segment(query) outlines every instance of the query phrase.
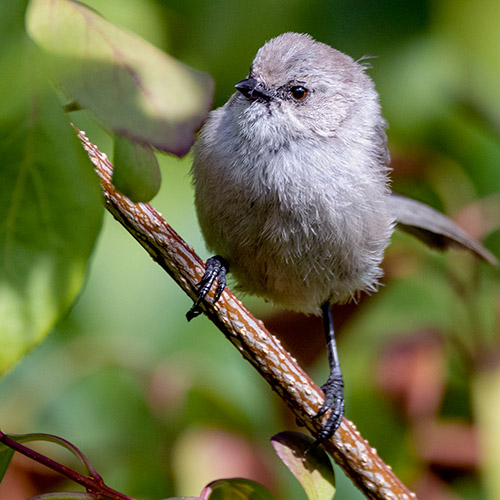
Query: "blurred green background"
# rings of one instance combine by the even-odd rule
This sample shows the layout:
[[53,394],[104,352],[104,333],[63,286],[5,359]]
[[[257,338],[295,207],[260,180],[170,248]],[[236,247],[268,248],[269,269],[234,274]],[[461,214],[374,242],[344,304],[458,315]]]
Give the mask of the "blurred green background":
[[[304,494],[273,452],[268,440],[273,434],[296,425],[286,408],[204,316],[187,325],[184,315],[191,302],[108,213],[91,262],[87,283],[76,304],[47,340],[0,381],[0,427],[7,432],[50,432],[68,439],[84,451],[110,486],[138,498],[157,499],[175,495],[197,495],[210,480],[237,475],[255,479],[268,486],[277,498],[300,499]],[[306,32],[356,58],[368,55],[389,128],[395,190],[427,202],[451,215],[500,257],[500,11],[497,0],[378,1],[218,0],[85,0],[110,21],[126,27],[191,66],[210,73],[216,81],[215,107],[223,104],[246,73],[257,49],[268,39],[285,31]],[[428,250],[410,237],[397,234],[387,254],[385,286],[376,295],[334,310],[346,387],[346,414],[400,477],[424,499],[500,499],[500,389],[499,352],[500,272],[455,251],[444,256]],[[277,334],[320,384],[326,379],[327,369],[319,319],[282,312],[250,296],[244,302]],[[207,255],[194,214],[189,155],[182,160],[160,155],[163,179],[161,192],[151,203],[204,259]],[[59,478],[25,460],[17,460],[0,487],[0,500],[19,500],[60,487]],[[104,152],[112,152],[110,138],[83,112],[74,120]],[[362,498],[337,467],[338,499]],[[25,2],[13,1],[10,8],[19,21]],[[10,67],[3,67],[2,79],[8,81]]]

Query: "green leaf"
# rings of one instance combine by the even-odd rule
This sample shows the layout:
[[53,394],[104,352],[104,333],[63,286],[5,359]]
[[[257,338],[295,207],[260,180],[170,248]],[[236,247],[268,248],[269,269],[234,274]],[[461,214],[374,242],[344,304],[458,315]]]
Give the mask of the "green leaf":
[[203,498],[199,497],[194,497],[188,496],[190,497],[183,496],[181,497],[169,497],[166,499],[163,500],[204,500]]
[[103,210],[99,185],[91,163],[62,110],[61,106],[40,70],[38,56],[28,39],[15,47],[18,58],[8,84],[22,96],[12,108],[8,94],[0,94],[0,319],[0,374],[6,371],[35,344],[41,341],[68,310],[82,287],[90,255],[100,228]]
[[262,485],[254,481],[241,478],[232,478],[214,481],[205,487],[201,494],[201,498],[204,500],[273,500],[273,498],[269,491]]
[[161,184],[161,175],[158,161],[153,150],[150,146],[131,141],[119,134],[115,135],[113,164],[114,166],[112,180],[115,188],[134,202],[146,202],[150,200],[157,194]]
[[328,456],[320,447],[312,447],[314,440],[310,437],[304,434],[297,432],[283,432],[273,436],[271,441],[276,452],[281,459],[300,483],[304,489],[309,500],[330,500],[334,497],[336,489],[334,473],[332,465]]
[[48,55],[55,80],[71,100],[75,100],[84,108],[90,110],[105,127],[142,143],[148,143],[157,149],[182,156],[189,150],[194,140],[194,132],[199,128],[211,105],[213,86],[212,79],[206,74],[196,71],[177,61],[139,37],[110,23],[81,3],[69,0],[32,0],[27,15],[27,28],[30,35]]
[[0,443],[0,483],[1,483],[10,464],[12,458],[15,452],[10,448]]

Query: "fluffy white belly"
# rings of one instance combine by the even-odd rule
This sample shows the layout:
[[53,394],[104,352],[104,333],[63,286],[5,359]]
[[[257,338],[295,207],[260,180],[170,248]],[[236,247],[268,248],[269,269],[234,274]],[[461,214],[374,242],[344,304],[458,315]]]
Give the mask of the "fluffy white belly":
[[[370,203],[351,194],[348,202],[337,200],[334,204],[329,197],[309,193],[307,203],[302,192],[295,192],[290,185],[285,196],[267,186],[267,193],[255,199],[250,190],[236,189],[234,184],[215,183],[211,188],[197,190],[198,217],[208,247],[215,253],[222,255],[228,261],[239,290],[265,297],[282,306],[307,313],[319,313],[321,304],[327,301],[332,303],[348,301],[361,290],[374,290],[381,275],[380,263],[393,225],[383,198],[376,203]],[[218,196],[213,196],[212,188],[219,191]]]

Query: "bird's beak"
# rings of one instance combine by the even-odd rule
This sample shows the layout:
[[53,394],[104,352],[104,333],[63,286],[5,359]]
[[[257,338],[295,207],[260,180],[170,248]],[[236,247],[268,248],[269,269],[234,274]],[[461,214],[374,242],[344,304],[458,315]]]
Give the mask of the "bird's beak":
[[249,99],[258,99],[262,100],[267,101],[271,100],[272,94],[267,90],[254,78],[248,78],[239,82],[235,86],[236,89]]

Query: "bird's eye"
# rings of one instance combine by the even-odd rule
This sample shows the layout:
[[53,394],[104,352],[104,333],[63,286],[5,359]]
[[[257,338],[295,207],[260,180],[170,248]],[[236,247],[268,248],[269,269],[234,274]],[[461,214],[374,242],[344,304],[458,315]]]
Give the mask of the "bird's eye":
[[308,95],[309,91],[305,88],[301,86],[294,86],[289,90],[290,95],[293,99],[297,101],[301,101],[305,100]]

